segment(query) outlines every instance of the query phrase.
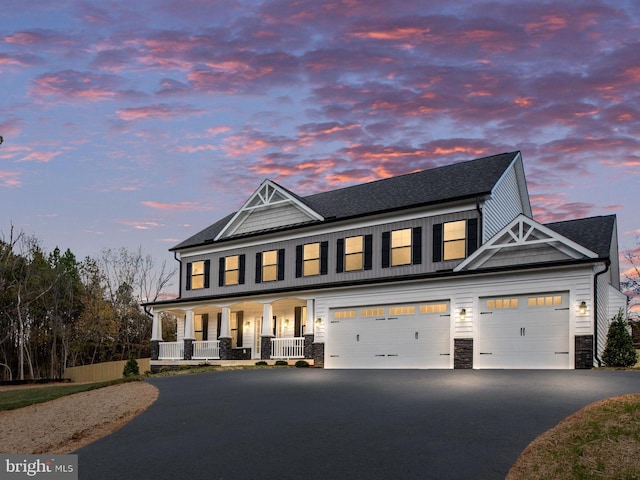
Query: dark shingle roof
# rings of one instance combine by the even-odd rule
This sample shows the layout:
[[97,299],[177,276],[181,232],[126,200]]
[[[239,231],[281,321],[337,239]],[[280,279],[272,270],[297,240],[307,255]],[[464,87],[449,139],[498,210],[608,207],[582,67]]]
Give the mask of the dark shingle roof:
[[[453,164],[408,174],[301,197],[288,190],[291,194],[328,220],[343,219],[392,211],[407,208],[447,202],[459,199],[470,198],[490,193],[495,185],[520,152],[516,151]],[[234,212],[172,248],[174,250],[210,243],[233,217]]]
[[608,215],[565,221],[550,223],[544,225],[569,239],[587,248],[597,254],[599,258],[608,258],[610,254],[616,220],[616,215]]

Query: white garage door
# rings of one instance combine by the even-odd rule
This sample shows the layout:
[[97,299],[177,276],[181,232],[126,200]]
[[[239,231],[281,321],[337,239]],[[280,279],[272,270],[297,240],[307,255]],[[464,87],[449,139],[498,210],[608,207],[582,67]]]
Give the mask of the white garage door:
[[326,346],[325,368],[450,368],[450,325],[449,302],[432,302],[415,304],[374,306],[338,309],[332,309]]
[[480,310],[477,349],[477,368],[570,369],[569,343],[569,296],[567,292],[558,293],[486,298],[480,299]]

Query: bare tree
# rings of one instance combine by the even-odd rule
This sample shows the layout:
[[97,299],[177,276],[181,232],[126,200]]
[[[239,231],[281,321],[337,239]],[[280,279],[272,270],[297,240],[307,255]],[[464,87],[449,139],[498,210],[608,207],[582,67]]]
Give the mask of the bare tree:
[[170,282],[176,270],[168,270],[165,261],[157,268],[151,256],[143,254],[141,246],[137,251],[131,251],[125,248],[104,250],[99,260],[100,268],[104,274],[104,279],[109,298],[115,309],[120,331],[119,345],[121,358],[127,358],[134,349],[137,355],[145,354],[151,333],[151,319],[141,308],[141,304],[150,301],[155,301],[166,287],[171,286]]

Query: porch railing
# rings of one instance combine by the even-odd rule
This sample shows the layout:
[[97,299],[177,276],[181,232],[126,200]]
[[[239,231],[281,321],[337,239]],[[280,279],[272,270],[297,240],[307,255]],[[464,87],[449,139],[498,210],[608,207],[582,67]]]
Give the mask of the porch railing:
[[304,344],[305,342],[304,337],[295,337],[291,338],[271,338],[271,358],[304,358]]
[[184,342],[161,342],[159,345],[159,359],[164,359],[179,360],[184,358]]
[[220,352],[219,341],[193,341],[193,350],[192,359],[220,359]]

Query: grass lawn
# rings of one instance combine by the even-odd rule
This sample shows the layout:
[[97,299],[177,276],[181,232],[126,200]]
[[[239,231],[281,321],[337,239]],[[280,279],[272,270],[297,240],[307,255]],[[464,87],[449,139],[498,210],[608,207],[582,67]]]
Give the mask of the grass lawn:
[[527,447],[507,476],[507,480],[582,479],[628,479],[640,479],[640,394],[631,394],[600,401],[590,405],[572,415],[550,430],[541,435]]
[[20,408],[34,404],[45,402],[68,395],[81,392],[88,391],[129,381],[136,381],[142,377],[135,377],[130,379],[121,379],[104,382],[85,384],[74,384],[56,385],[37,387],[12,389],[5,391],[0,391],[0,411],[9,410]]

